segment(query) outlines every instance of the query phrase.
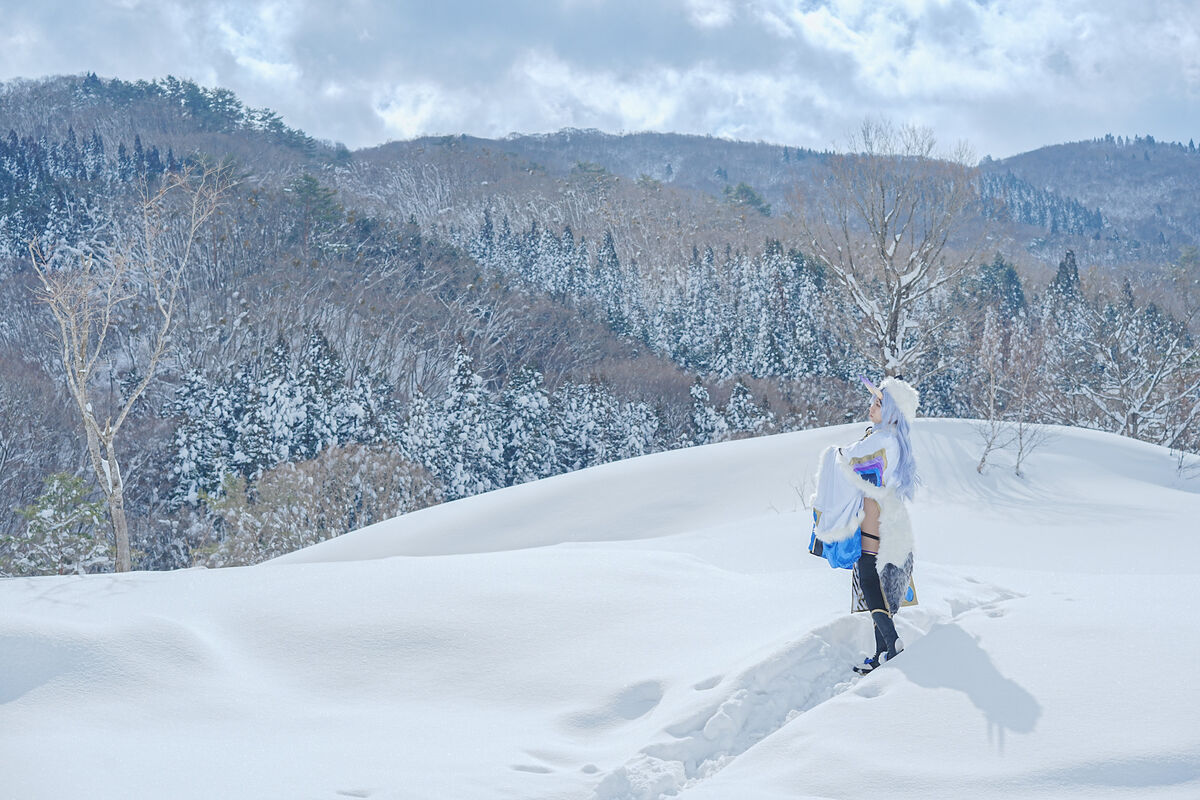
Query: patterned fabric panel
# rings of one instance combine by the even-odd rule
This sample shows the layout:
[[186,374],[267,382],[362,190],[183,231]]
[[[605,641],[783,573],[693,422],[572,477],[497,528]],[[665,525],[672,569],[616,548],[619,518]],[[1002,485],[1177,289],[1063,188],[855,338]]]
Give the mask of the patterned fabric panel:
[[883,485],[883,476],[887,466],[886,451],[880,450],[869,455],[851,459],[850,464],[854,471],[863,479],[878,487]]
[[[868,611],[867,605],[860,585],[859,568],[856,563],[852,572],[852,592],[851,613]],[[918,605],[918,601],[915,589],[915,583],[909,572],[907,586],[900,600],[900,608]]]

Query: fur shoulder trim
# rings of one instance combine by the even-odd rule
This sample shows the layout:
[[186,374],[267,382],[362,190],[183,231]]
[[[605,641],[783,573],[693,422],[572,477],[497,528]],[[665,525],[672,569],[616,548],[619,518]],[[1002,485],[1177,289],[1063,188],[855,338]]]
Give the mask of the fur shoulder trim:
[[831,544],[843,541],[850,538],[859,528],[865,516],[865,512],[861,507],[854,518],[844,526],[835,529],[822,532],[817,532],[816,537],[823,542]]
[[[826,459],[830,451],[837,449],[836,445],[830,445],[824,449],[818,459],[818,469],[815,478],[816,486],[820,488],[823,470]],[[809,507],[815,506],[817,502],[818,493],[815,489],[810,498]]]
[[888,393],[892,398],[901,413],[909,423],[913,422],[916,416],[920,397],[918,391],[908,383],[898,378],[888,377],[881,383],[881,390]]

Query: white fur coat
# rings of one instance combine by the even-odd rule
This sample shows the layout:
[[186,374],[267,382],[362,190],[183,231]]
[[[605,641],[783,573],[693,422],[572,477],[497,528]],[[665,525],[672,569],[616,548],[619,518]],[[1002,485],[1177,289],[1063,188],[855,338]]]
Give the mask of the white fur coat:
[[870,496],[880,507],[880,546],[877,562],[881,575],[887,563],[910,572],[913,547],[913,536],[906,503],[888,486],[895,473],[896,439],[885,430],[870,430],[859,442],[841,448],[831,447],[822,454],[817,481],[818,490],[812,501],[813,508],[819,512],[816,530],[817,538],[830,543],[843,540],[853,535],[863,518],[863,499]]

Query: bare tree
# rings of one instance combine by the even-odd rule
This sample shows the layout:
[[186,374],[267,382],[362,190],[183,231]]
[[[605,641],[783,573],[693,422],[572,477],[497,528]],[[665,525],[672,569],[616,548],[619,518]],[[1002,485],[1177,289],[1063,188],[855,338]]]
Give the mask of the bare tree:
[[973,425],[983,444],[983,450],[976,468],[977,473],[982,473],[992,451],[1005,449],[1016,438],[1005,412],[1005,393],[1008,388],[1009,352],[995,310],[990,306],[986,309],[977,353],[978,385],[972,396],[972,412],[980,420]]
[[1022,466],[1031,454],[1036,450],[1054,441],[1054,437],[1047,425],[1034,423],[1027,417],[1021,417],[1014,421],[1013,426],[1015,432],[1013,443],[1015,449],[1014,472],[1018,477],[1024,477]]
[[[120,429],[154,377],[169,341],[181,282],[204,224],[216,213],[229,184],[228,173],[219,167],[164,176],[157,188],[143,187],[132,225],[126,229],[115,228],[110,247],[100,252],[88,251],[64,260],[33,242],[30,247],[33,266],[41,284],[38,294],[54,317],[56,338],[67,387],[76,405],[85,431],[89,458],[108,507],[116,551],[116,570],[129,571],[132,564],[124,502],[125,483],[117,456],[116,443]],[[133,363],[122,364],[129,379],[118,399],[103,403],[97,379],[114,368],[111,362],[124,326],[133,324],[127,316],[144,302],[145,330],[135,331],[144,342]]]
[[[1191,319],[1176,321],[1152,306],[1138,307],[1127,281],[1120,297],[1106,305],[1095,338],[1087,342],[1098,374],[1080,382],[1079,391],[1093,406],[1101,427],[1123,435],[1172,446],[1180,431],[1189,428],[1200,416],[1200,408],[1192,400],[1200,390],[1200,347],[1189,329]],[[1190,410],[1181,417],[1178,412],[1182,407]]]
[[1052,442],[1054,438],[1049,427],[1036,421],[1035,416],[1039,398],[1047,381],[1044,338],[1046,334],[1045,328],[1037,329],[1026,320],[1020,319],[1014,323],[1009,340],[1005,405],[1010,428],[1009,445],[1015,449],[1014,473],[1023,478],[1022,466],[1032,452]]
[[980,216],[972,212],[978,201],[976,174],[968,148],[963,144],[950,153],[937,154],[935,140],[930,129],[867,120],[850,143],[849,152],[831,156],[823,190],[811,197],[797,196],[802,231],[812,253],[846,293],[853,307],[846,309],[865,353],[885,375],[902,375],[916,365],[934,343],[939,323],[920,312],[937,298],[935,292],[962,273],[975,257],[977,246],[957,241]]

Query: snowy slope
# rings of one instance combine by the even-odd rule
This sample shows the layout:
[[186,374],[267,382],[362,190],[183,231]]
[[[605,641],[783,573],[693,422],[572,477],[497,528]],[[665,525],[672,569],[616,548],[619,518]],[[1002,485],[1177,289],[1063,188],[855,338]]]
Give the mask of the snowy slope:
[[807,496],[819,450],[857,435],[857,425],[657,454],[419,511],[251,569],[0,581],[0,798],[633,798],[962,797],[1199,797],[1200,793],[1200,690],[1187,678],[1200,661],[1200,630],[1187,611],[1198,575],[1200,480],[1180,480],[1166,451],[1118,437],[1064,429],[1030,460],[1024,481],[999,468],[979,477],[974,433],[969,423],[926,419],[915,432],[926,485],[915,504],[920,604],[897,617],[909,650],[891,666],[855,681],[847,669],[871,640],[867,620],[848,614],[848,574],[806,554]]

